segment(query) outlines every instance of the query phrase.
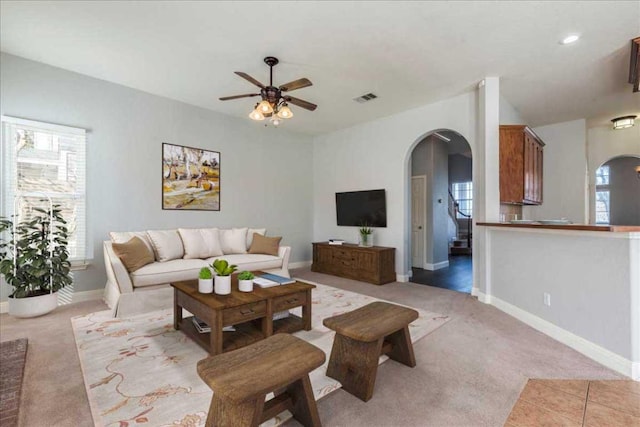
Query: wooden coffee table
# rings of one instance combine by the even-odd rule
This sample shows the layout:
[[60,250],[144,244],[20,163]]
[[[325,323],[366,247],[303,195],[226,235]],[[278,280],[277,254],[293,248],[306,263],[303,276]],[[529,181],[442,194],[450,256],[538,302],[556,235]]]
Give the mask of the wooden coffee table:
[[[228,295],[204,294],[197,292],[198,280],[177,282],[170,285],[174,288],[174,329],[182,331],[212,355],[230,351],[245,346],[277,333],[291,333],[301,330],[311,330],[311,292],[315,285],[299,282],[267,288],[254,287],[253,292],[239,292],[237,274],[232,277],[232,292]],[[191,316],[183,319],[182,311],[183,308],[208,324],[211,328],[211,333],[200,333],[193,324]],[[291,314],[286,318],[273,321],[273,313],[291,309],[296,307],[302,307],[302,317]],[[235,326],[236,332],[223,332],[224,326]],[[257,276],[263,272],[254,272]]]

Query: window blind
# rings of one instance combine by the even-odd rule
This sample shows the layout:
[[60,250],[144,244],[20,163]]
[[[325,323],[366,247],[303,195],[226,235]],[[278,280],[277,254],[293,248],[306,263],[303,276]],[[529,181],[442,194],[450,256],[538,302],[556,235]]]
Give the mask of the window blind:
[[22,219],[31,216],[33,206],[46,208],[48,204],[43,195],[49,196],[55,204],[59,204],[70,233],[68,247],[72,264],[84,264],[87,257],[86,190],[86,130],[77,128],[10,117],[2,115],[2,193],[0,200],[3,216],[12,216],[14,208],[14,200],[17,195],[21,196],[18,213]]

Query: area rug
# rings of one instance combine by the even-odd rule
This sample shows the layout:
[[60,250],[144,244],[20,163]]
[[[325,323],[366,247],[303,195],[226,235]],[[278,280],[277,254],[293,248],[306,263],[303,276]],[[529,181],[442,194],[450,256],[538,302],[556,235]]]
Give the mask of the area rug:
[[[134,426],[193,427],[204,425],[212,394],[196,373],[196,363],[209,354],[182,333],[173,329],[173,310],[163,310],[124,319],[110,317],[110,310],[73,318],[72,324],[94,423],[98,426],[130,427]],[[312,294],[312,331],[298,331],[295,335],[321,348],[329,359],[334,333],[322,325],[322,319],[355,309],[379,299],[315,283],[316,287]],[[413,343],[449,321],[449,317],[417,309],[421,316],[409,326]],[[310,373],[315,399],[319,399],[341,387],[340,383],[326,376],[326,364]],[[290,413],[284,412],[262,424],[266,427],[277,426],[291,417]]]
[[0,342],[0,425],[4,427],[12,427],[18,425],[18,413],[25,365],[28,340],[24,338],[5,342]]

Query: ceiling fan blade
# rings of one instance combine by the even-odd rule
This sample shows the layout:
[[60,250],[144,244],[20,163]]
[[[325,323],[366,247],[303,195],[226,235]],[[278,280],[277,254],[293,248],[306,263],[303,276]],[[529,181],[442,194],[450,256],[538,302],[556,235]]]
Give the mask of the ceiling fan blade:
[[219,100],[223,101],[236,99],[241,98],[258,96],[260,94],[245,94],[241,95],[231,96],[224,97],[220,97]]
[[257,86],[263,89],[265,88],[265,86],[257,80],[247,74],[243,72],[241,72],[235,71],[234,73],[248,81]]
[[293,104],[311,111],[314,111],[317,107],[317,105],[301,99],[289,96],[285,96],[283,97],[287,102],[291,102]]
[[312,82],[306,78],[302,78],[282,85],[278,88],[282,91],[290,91],[310,86],[312,85]]

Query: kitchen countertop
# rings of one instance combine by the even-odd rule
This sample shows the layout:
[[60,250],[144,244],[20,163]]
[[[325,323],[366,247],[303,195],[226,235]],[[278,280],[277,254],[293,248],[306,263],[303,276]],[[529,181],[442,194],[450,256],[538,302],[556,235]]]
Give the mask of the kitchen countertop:
[[481,226],[516,228],[526,228],[545,229],[587,231],[610,232],[640,232],[640,226],[612,225],[601,225],[579,224],[546,225],[537,223],[525,224],[497,223],[489,222],[477,222],[476,225]]

